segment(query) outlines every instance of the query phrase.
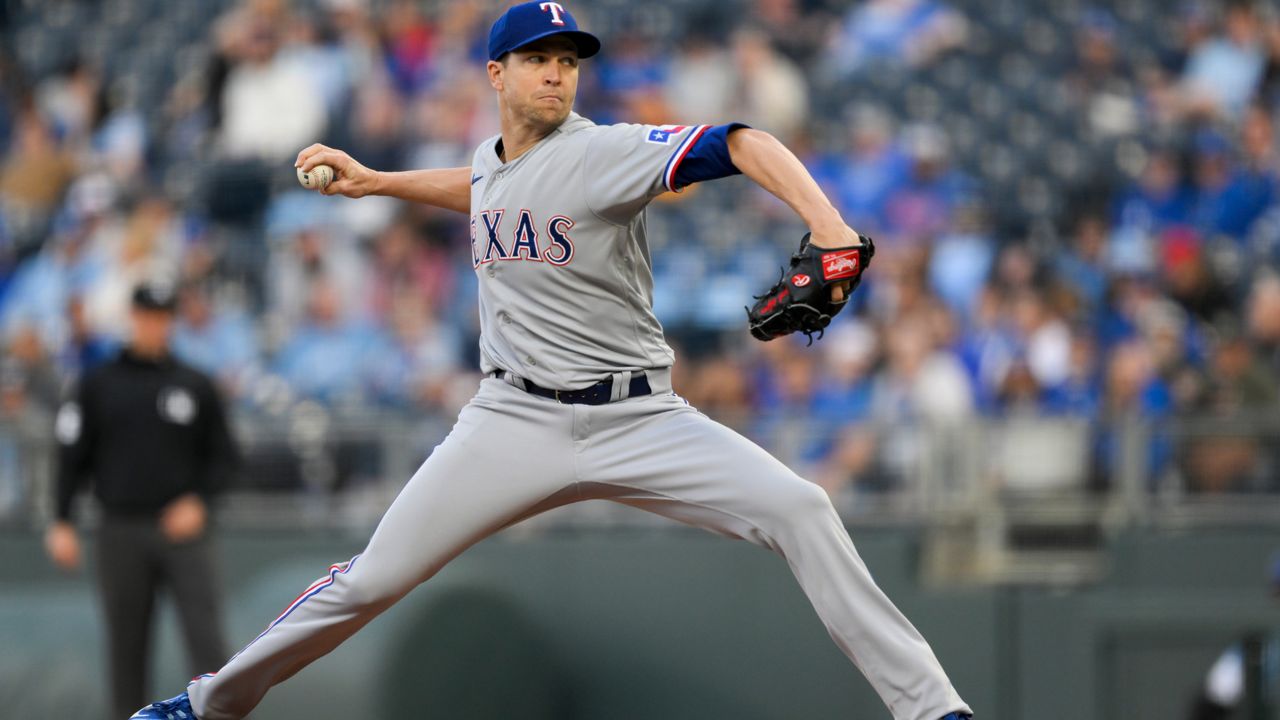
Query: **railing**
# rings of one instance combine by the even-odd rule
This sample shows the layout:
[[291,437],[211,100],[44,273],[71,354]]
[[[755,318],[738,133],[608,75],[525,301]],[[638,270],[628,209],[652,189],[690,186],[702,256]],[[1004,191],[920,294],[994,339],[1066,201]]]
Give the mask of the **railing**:
[[[925,528],[939,538],[960,537],[942,556],[930,559],[937,574],[1020,576],[1022,564],[1037,578],[1056,573],[1069,580],[1096,574],[1094,551],[1110,532],[1134,526],[1275,525],[1280,519],[1280,415],[1152,421],[1129,417],[1102,423],[1082,419],[1027,417],[970,420],[962,423],[853,427],[838,431],[801,419],[761,424],[754,418],[727,418],[725,422],[752,437],[802,474],[826,485],[839,511],[851,526],[906,525]],[[339,412],[303,402],[280,416],[238,415],[235,422],[245,459],[241,481],[226,494],[218,515],[224,527],[345,527],[362,531],[373,526],[395,494],[452,426],[453,416],[371,412]],[[39,528],[50,517],[54,445],[48,416],[31,414],[0,424],[0,528]],[[660,526],[666,522],[608,503],[584,503],[530,521],[523,531],[587,525]],[[836,470],[833,459],[850,443],[864,443],[866,459],[851,469]],[[816,453],[827,432],[830,448]]]

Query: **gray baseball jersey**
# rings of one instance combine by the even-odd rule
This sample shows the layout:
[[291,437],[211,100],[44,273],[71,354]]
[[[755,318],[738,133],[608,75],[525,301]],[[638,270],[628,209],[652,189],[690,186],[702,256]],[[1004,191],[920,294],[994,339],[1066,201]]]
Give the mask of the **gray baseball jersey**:
[[681,160],[707,126],[598,125],[574,113],[566,122],[514,161],[503,164],[497,153],[498,136],[484,141],[475,154],[472,168],[471,255],[479,277],[482,370],[506,370],[546,388],[578,390],[614,373],[672,366],[674,358],[652,309],[653,279],[643,211],[648,202],[670,188]]
[[[496,153],[497,137],[482,144],[472,165],[472,252],[480,283],[482,369],[504,373],[485,379],[447,438],[434,450],[385,514],[362,554],[333,566],[218,672],[195,679],[189,687],[191,706],[200,720],[239,720],[251,711],[271,687],[329,651],[477,541],[513,523],[563,504],[596,498],[620,502],[765,547],[783,556],[838,646],[861,669],[897,720],[936,720],[951,712],[969,712],[926,642],[874,583],[823,489],[803,479],[749,440],[691,408],[670,387],[672,356],[651,307],[652,278],[643,211],[649,201],[672,186],[682,161],[706,127],[599,126],[575,115],[515,161],[503,164]],[[648,394],[613,393],[606,404],[566,404],[530,392],[520,377],[544,388],[574,391],[609,377],[615,389],[642,370]]]

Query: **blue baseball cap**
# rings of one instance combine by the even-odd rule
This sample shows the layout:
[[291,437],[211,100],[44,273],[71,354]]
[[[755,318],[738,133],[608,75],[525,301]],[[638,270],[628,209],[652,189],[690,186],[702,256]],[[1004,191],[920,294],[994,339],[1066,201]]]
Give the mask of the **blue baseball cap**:
[[579,58],[586,58],[597,54],[601,47],[600,40],[590,33],[579,30],[576,20],[560,3],[535,0],[510,7],[493,25],[489,37],[489,59],[496,61],[507,53],[540,39],[554,35],[563,35],[577,46]]

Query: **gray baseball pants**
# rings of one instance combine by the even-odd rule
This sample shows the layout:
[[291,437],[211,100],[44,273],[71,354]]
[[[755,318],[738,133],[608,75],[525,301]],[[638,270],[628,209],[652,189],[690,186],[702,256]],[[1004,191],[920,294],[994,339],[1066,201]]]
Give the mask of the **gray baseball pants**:
[[365,550],[350,562],[338,564],[302,594],[274,623],[215,674],[196,679],[188,689],[199,720],[232,720],[248,715],[270,688],[330,651],[477,541],[523,519],[564,504],[598,498],[617,501],[768,548],[784,557],[836,643],[866,676],[897,720],[937,720],[952,711],[970,712],[949,681],[927,642],[874,583],[823,489],[798,476],[752,442],[697,412],[671,391],[669,372],[649,372],[653,394],[596,406],[563,404],[529,394],[515,386],[520,379],[486,379],[451,431],[410,480],[379,523]]

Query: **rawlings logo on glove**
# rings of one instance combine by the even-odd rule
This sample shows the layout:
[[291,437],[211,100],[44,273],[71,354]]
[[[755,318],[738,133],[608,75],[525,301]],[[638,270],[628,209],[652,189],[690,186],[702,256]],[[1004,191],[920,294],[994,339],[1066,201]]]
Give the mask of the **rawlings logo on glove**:
[[[812,343],[814,332],[820,337],[834,316],[839,313],[858,284],[874,253],[872,238],[860,235],[861,245],[838,248],[820,248],[809,244],[810,234],[806,233],[788,268],[784,269],[779,281],[766,293],[756,297],[757,301],[747,312],[751,334],[759,340],[766,341],[796,332],[803,332]],[[842,282],[848,282],[842,301],[831,300],[831,287]]]
[[859,273],[859,260],[858,249],[851,250],[833,251],[823,256],[823,277],[827,280],[836,280],[854,277]]

